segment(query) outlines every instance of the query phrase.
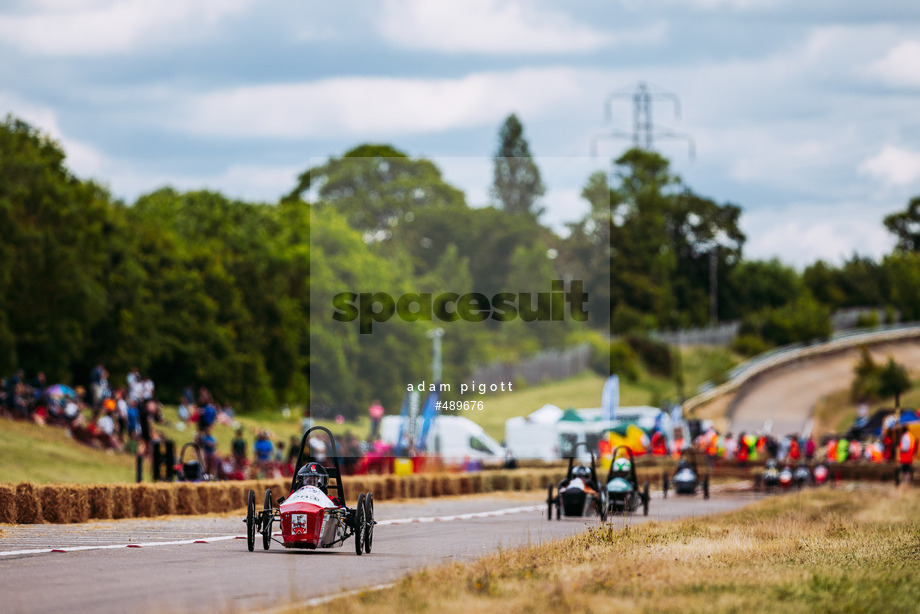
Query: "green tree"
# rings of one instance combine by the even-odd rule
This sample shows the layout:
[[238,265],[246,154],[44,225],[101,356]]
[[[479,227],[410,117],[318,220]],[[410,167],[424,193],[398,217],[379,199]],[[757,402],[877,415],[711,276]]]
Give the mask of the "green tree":
[[0,337],[0,370],[6,372],[18,366],[29,372],[45,371],[49,380],[62,379],[71,381],[73,367],[80,359],[93,327],[104,315],[106,296],[99,274],[106,257],[106,244],[112,239],[111,198],[104,189],[92,182],[84,182],[73,176],[65,165],[65,154],[58,144],[25,122],[9,116],[0,125],[0,229]]
[[295,201],[304,197],[308,190],[316,190],[315,203],[333,207],[346,218],[351,226],[378,240],[388,240],[399,225],[412,220],[418,212],[428,209],[443,212],[464,205],[464,196],[461,191],[444,181],[439,168],[431,161],[424,159],[412,159],[402,152],[388,145],[369,145],[365,144],[348,151],[340,158],[332,158],[325,164],[309,169],[299,176],[298,186],[283,200]]
[[905,367],[895,362],[893,358],[889,357],[884,367],[880,369],[878,374],[879,386],[879,393],[884,397],[894,396],[895,400],[895,409],[900,410],[900,398],[903,393],[910,389],[911,382]]
[[896,250],[910,252],[920,252],[920,196],[911,199],[905,211],[886,216],[883,223],[888,230],[895,235],[897,239]]
[[499,129],[499,145],[493,160],[493,173],[492,196],[494,200],[504,211],[514,214],[524,214],[536,219],[544,212],[544,208],[538,206],[537,201],[546,193],[539,169],[531,155],[529,145],[524,135],[523,125],[515,114],[510,114]]

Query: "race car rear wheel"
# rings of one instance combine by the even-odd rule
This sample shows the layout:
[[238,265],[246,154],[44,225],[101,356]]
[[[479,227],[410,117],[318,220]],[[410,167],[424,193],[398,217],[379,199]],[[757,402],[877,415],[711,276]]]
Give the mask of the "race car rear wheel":
[[262,544],[264,550],[269,550],[271,541],[273,520],[272,501],[272,494],[270,489],[266,489],[262,514],[261,528],[262,536]]
[[371,553],[373,539],[374,525],[374,513],[373,496],[371,492],[368,492],[365,499],[365,519],[366,525],[364,549],[365,553]]
[[246,517],[247,533],[247,545],[250,552],[254,551],[255,539],[255,494],[254,490],[250,490],[248,494],[247,503],[247,513]]
[[356,554],[360,556],[364,551],[366,513],[365,504],[365,494],[361,493],[358,497],[355,512],[354,526],[355,546]]
[[551,483],[548,487],[548,494],[547,503],[548,507],[547,516],[547,520],[552,520],[553,508],[553,486]]
[[650,484],[647,480],[644,485],[642,499],[643,511],[643,515],[648,516],[650,496]]
[[703,487],[704,499],[709,499],[710,493],[710,475],[705,475],[703,483]]
[[667,472],[665,472],[662,476],[662,478],[663,498],[667,499],[668,487],[668,479]]

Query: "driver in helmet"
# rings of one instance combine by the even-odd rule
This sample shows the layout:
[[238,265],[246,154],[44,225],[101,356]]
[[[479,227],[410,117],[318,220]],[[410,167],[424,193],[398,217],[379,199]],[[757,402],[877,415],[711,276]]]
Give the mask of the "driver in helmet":
[[628,458],[622,457],[616,459],[613,463],[613,475],[616,477],[627,477],[631,470],[631,464]]
[[328,472],[322,465],[316,462],[310,462],[305,465],[298,471],[295,484],[297,489],[307,486],[313,486],[320,489],[324,494],[327,493]]
[[595,494],[597,493],[591,485],[591,469],[583,465],[578,465],[572,469],[572,479],[568,486],[577,486],[576,480],[580,481],[580,484],[585,492]]

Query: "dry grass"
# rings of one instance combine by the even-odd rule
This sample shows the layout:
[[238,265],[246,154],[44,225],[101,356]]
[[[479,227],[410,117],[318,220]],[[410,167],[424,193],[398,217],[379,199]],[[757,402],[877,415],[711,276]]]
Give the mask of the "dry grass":
[[546,611],[575,612],[825,612],[918,612],[920,601],[920,492],[875,485],[853,489],[822,490],[771,498],[731,514],[672,522],[597,529],[573,538],[500,553],[467,565],[453,564],[410,575],[393,588],[346,597],[321,606],[322,611],[351,612],[429,612],[468,614],[480,611],[523,612]]

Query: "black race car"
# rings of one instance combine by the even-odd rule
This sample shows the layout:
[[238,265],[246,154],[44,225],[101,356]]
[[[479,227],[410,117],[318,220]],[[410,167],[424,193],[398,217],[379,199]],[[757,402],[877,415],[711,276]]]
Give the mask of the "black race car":
[[646,480],[640,491],[632,450],[626,446],[620,446],[614,450],[613,458],[607,478],[606,486],[608,501],[608,508],[610,513],[626,513],[635,512],[641,504],[644,516],[648,515],[650,496],[649,491],[650,485]]
[[663,491],[665,499],[672,484],[676,495],[694,495],[702,489],[704,499],[708,499],[710,492],[710,475],[701,476],[698,468],[697,453],[690,448],[685,448],[681,453],[674,473],[670,480],[667,471],[663,475]]
[[780,471],[774,459],[770,459],[765,462],[765,467],[762,473],[756,476],[755,481],[755,490],[759,490],[763,489],[769,492],[774,490],[780,486]]
[[552,483],[548,488],[548,519],[552,519],[554,508],[557,521],[563,516],[583,517],[595,514],[599,516],[602,522],[606,521],[608,508],[606,488],[602,487],[597,478],[594,454],[589,451],[591,459],[589,467],[580,464],[575,466],[575,455],[580,445],[588,449],[586,443],[582,442],[575,446],[572,452],[573,456],[569,458],[568,471],[565,479],[560,482],[555,492]]

